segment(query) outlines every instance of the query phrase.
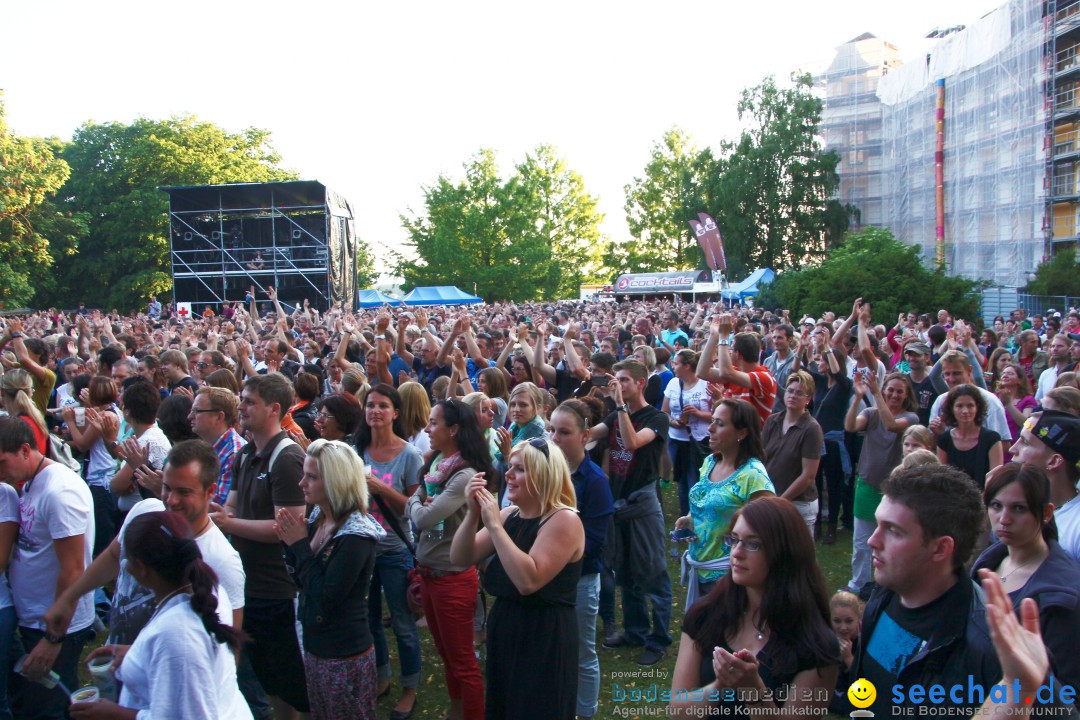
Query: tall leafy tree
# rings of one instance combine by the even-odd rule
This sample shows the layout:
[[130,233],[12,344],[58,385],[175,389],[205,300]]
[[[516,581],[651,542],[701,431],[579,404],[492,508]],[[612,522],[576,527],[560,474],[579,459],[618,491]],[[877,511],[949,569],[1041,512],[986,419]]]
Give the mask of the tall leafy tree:
[[59,155],[62,147],[60,141],[18,136],[10,132],[4,120],[3,103],[0,99],[0,303],[5,307],[18,307],[30,303],[38,284],[49,276],[49,269],[56,255],[72,252],[86,231],[85,218],[80,215],[71,215],[58,209],[55,203],[55,195],[70,175],[70,168]]
[[697,218],[697,213],[708,210],[705,196],[707,179],[716,171],[711,153],[699,151],[684,131],[673,127],[651,149],[650,158],[641,177],[636,177],[624,188],[626,197],[625,208],[627,221],[632,239],[613,253],[622,270],[633,272],[649,272],[688,269],[703,266],[703,259],[695,237],[688,224],[688,220]]
[[1066,295],[1072,297],[1080,296],[1080,268],[1077,264],[1077,257],[1075,248],[1070,247],[1057,251],[1052,258],[1040,264],[1036,270],[1035,277],[1025,288],[1026,292],[1038,295]]
[[58,301],[78,301],[124,308],[137,307],[152,294],[165,293],[171,288],[167,213],[168,199],[158,186],[239,182],[259,182],[293,179],[295,174],[280,167],[280,157],[271,146],[269,132],[251,127],[236,134],[189,115],[160,120],[141,118],[131,123],[83,124],[62,155],[73,171],[62,191],[72,210],[90,213],[90,231],[78,254],[58,262],[58,282],[53,294]]
[[827,248],[839,240],[848,227],[852,209],[830,199],[840,182],[836,170],[838,154],[822,149],[818,134],[823,103],[811,93],[811,75],[793,75],[791,87],[780,87],[772,77],[744,91],[738,104],[739,120],[749,123],[737,142],[723,144],[724,164],[715,180],[717,220],[732,255],[750,267],[771,267],[778,270],[802,265],[822,258]]
[[415,255],[397,254],[397,271],[404,277],[406,286],[456,284],[487,299],[531,300],[576,294],[576,286],[599,262],[595,249],[600,246],[599,220],[595,200],[586,193],[580,176],[568,169],[552,147],[542,146],[524,160],[507,180],[499,176],[495,153],[483,149],[465,165],[465,179],[457,181],[443,175],[424,191],[424,211],[400,217]]
[[600,227],[603,215],[597,212],[597,200],[586,192],[583,177],[569,168],[552,145],[541,145],[517,166],[517,176],[530,204],[529,211],[540,239],[550,246],[551,256],[547,263],[547,276],[543,283],[542,296],[546,298],[577,298],[579,285],[585,282],[595,282],[605,278]]

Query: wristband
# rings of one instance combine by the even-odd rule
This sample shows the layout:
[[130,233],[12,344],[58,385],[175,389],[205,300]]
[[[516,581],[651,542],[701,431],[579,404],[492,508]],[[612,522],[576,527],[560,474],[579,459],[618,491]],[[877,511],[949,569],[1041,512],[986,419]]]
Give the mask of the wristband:
[[66,634],[62,635],[57,635],[46,631],[44,634],[44,639],[51,644],[56,645],[62,644],[66,638]]
[[617,413],[618,412],[625,412],[629,414],[629,407],[627,403],[623,403],[623,404],[616,406]]
[[730,346],[731,343],[730,338],[724,337],[726,338],[722,338],[718,339],[718,346]]
[[21,338],[23,337],[23,333],[19,332],[12,332],[9,334],[11,339]]

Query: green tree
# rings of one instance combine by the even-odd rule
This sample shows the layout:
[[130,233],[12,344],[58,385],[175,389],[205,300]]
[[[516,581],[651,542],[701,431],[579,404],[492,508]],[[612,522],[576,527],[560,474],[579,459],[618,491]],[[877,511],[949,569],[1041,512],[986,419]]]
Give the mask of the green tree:
[[356,237],[356,256],[357,266],[356,287],[359,289],[364,289],[372,287],[378,279],[379,274],[375,267],[375,260],[374,255],[369,244],[365,242],[362,238]]
[[31,302],[37,285],[47,277],[55,256],[73,251],[86,230],[85,219],[80,215],[70,215],[57,209],[53,198],[70,175],[70,167],[59,156],[62,146],[59,141],[17,136],[10,132],[4,120],[4,105],[0,99],[0,305],[7,307],[25,306]]
[[1073,297],[1080,296],[1080,268],[1078,268],[1075,248],[1069,247],[1058,251],[1051,259],[1040,264],[1036,271],[1036,276],[1025,288],[1025,292],[1037,295],[1065,295]]
[[414,250],[414,258],[395,253],[397,272],[403,276],[406,287],[425,285],[461,285],[487,299],[532,300],[576,293],[576,285],[593,273],[598,265],[599,216],[580,176],[568,169],[552,147],[542,146],[517,166],[515,173],[505,180],[499,176],[495,153],[483,149],[465,165],[465,178],[458,182],[440,175],[434,184],[424,190],[424,212],[400,216],[410,238],[406,244]]
[[602,241],[600,227],[603,217],[597,210],[597,200],[587,193],[582,177],[568,167],[552,145],[542,145],[517,166],[517,175],[531,205],[529,210],[540,238],[551,248],[551,257],[547,262],[547,275],[542,288],[544,298],[575,298],[582,283],[600,281],[608,276],[603,270]]
[[84,300],[90,304],[131,308],[139,306],[152,294],[164,294],[171,289],[169,250],[168,196],[156,189],[160,186],[276,181],[296,178],[294,173],[280,168],[280,157],[271,146],[269,131],[251,128],[235,134],[189,115],[160,120],[141,118],[130,124],[89,122],[80,127],[62,155],[73,171],[62,192],[71,210],[90,214],[90,232],[77,254],[58,263],[58,282],[48,299],[68,303]]
[[643,176],[634,178],[624,189],[626,197],[625,207],[627,223],[633,239],[612,250],[611,255],[618,270],[628,272],[651,272],[690,269],[704,266],[704,260],[688,221],[697,218],[697,213],[708,211],[703,195],[707,179],[715,170],[711,153],[698,150],[686,133],[678,128],[672,128],[652,148]]
[[792,87],[780,88],[772,76],[743,92],[737,107],[740,120],[750,122],[736,143],[722,144],[722,163],[718,164],[708,193],[729,257],[729,268],[739,273],[756,267],[795,268],[822,258],[827,249],[838,242],[848,227],[853,209],[830,199],[840,182],[835,169],[840,157],[833,151],[824,151],[817,136],[823,102],[812,94],[811,75],[792,75]]
[[847,312],[857,296],[872,303],[874,320],[889,325],[902,312],[912,310],[928,312],[945,307],[957,317],[972,319],[978,315],[980,283],[957,276],[948,276],[941,271],[928,269],[920,261],[918,247],[902,244],[886,229],[871,227],[847,236],[843,244],[830,252],[821,265],[779,273],[767,294],[758,301],[767,308],[778,306],[792,310],[792,317],[806,313],[818,318],[827,310]]

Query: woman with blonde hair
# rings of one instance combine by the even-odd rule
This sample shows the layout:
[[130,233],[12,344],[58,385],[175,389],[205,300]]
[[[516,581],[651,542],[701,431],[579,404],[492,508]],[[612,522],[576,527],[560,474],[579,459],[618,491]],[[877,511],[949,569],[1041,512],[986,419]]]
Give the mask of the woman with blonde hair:
[[634,347],[633,356],[645,366],[648,372],[647,382],[643,392],[645,401],[660,410],[664,395],[664,387],[657,364],[655,351],[652,347],[642,344]]
[[511,424],[508,429],[498,428],[499,450],[495,455],[496,469],[504,472],[511,447],[522,441],[545,436],[546,426],[542,413],[544,402],[543,391],[532,382],[522,382],[515,386],[510,394],[509,413]]
[[29,425],[35,437],[38,451],[45,455],[48,447],[48,430],[43,415],[32,399],[33,391],[33,379],[29,372],[18,367],[5,372],[0,380],[0,404],[11,417],[20,417]]
[[300,590],[298,616],[303,630],[304,662],[312,718],[325,718],[376,719],[376,668],[374,648],[367,616],[367,594],[375,562],[376,546],[386,533],[368,513],[368,490],[365,465],[353,449],[342,441],[313,441],[307,449],[300,486],[306,503],[314,507],[304,525],[283,508],[276,516],[275,533],[285,547],[285,560],[291,576]]
[[[507,495],[513,506],[500,511],[497,499],[488,491],[485,478],[477,474],[469,481],[467,511],[451,545],[451,561],[461,565],[479,563],[490,557],[484,580],[485,591],[497,598],[489,615],[486,702],[486,718],[574,718],[577,701],[578,638],[575,605],[585,542],[584,528],[576,512],[576,496],[567,461],[560,448],[542,437],[517,443],[509,454],[506,478]],[[545,658],[545,673],[536,676],[536,657]]]
[[1058,386],[1047,392],[1042,402],[1042,406],[1044,410],[1056,410],[1068,413],[1075,416],[1080,416],[1080,391],[1076,387],[1066,386]]
[[431,405],[426,391],[420,383],[413,381],[402,383],[397,389],[401,399],[400,418],[402,426],[409,443],[418,449],[423,453],[427,453],[431,448],[429,439],[424,430],[428,422],[431,410]]
[[494,402],[496,411],[493,423],[494,428],[504,427],[507,417],[508,410],[509,390],[507,381],[502,371],[497,368],[485,368],[477,374],[477,390],[485,394]]
[[370,388],[367,376],[357,368],[353,367],[344,372],[342,378],[342,391],[354,395],[357,399],[362,407],[365,405],[366,396]]

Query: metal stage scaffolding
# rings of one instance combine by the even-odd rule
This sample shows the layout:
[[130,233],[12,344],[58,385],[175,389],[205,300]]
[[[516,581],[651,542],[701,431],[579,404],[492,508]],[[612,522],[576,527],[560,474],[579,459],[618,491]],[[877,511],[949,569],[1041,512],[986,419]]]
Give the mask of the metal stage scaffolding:
[[351,209],[346,199],[316,181],[281,182],[169,187],[159,188],[170,195],[170,249],[175,302],[189,302],[196,314],[208,305],[217,312],[225,301],[243,301],[251,285],[260,296],[270,285],[276,288],[282,305],[302,304],[304,299],[322,312],[338,301],[351,308],[356,302],[356,243]]

